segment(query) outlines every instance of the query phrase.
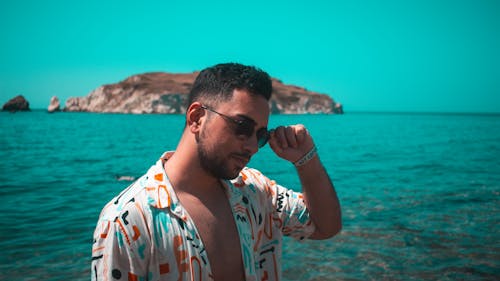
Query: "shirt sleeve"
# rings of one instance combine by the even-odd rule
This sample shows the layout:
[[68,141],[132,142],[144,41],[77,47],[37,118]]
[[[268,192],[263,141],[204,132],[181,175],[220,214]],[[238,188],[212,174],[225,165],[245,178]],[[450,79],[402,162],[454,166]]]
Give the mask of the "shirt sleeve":
[[305,203],[302,193],[291,190],[279,185],[274,181],[261,174],[259,171],[252,169],[248,169],[247,172],[251,174],[254,181],[253,184],[260,186],[266,191],[264,192],[269,210],[272,214],[274,223],[279,227],[284,235],[300,240],[307,238],[314,233],[315,227],[311,219],[309,211]]
[[270,187],[273,191],[272,204],[276,224],[277,223],[281,223],[281,230],[285,236],[290,236],[298,240],[301,240],[309,237],[315,231],[315,227],[311,219],[309,211],[306,206],[302,193],[296,192],[293,191],[277,184],[273,181],[270,181]]
[[101,216],[94,233],[94,241],[92,249],[92,273],[91,280],[138,280],[138,278],[147,275],[147,251],[144,250],[146,241],[143,239],[145,235],[141,235],[141,229],[138,225],[136,219],[137,214],[133,214],[135,206],[122,210],[115,218],[104,218]]

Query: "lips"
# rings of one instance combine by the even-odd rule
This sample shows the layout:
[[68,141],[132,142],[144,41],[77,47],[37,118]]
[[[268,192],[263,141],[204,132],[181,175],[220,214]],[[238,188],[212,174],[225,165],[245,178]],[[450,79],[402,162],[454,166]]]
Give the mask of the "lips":
[[241,168],[245,167],[250,160],[250,156],[249,156],[242,154],[234,154],[233,153],[232,158],[236,160]]

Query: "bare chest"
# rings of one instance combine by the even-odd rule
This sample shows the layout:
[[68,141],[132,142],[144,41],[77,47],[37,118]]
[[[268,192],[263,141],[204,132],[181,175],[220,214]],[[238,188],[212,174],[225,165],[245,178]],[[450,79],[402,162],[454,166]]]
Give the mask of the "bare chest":
[[230,206],[225,195],[219,200],[209,200],[203,201],[193,198],[185,198],[181,201],[195,225],[207,252],[209,261],[215,280],[245,280],[244,273],[241,250],[239,235]]

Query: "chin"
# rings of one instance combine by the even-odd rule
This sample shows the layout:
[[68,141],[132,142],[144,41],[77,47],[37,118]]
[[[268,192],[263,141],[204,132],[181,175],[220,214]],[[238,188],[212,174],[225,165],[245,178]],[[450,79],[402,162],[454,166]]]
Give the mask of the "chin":
[[232,173],[229,175],[228,175],[227,179],[230,180],[237,178],[242,169],[238,169],[238,170],[233,173]]
[[228,179],[234,179],[238,177],[240,173],[243,169],[245,167],[239,167],[239,166],[232,169],[232,171],[227,173],[228,177]]

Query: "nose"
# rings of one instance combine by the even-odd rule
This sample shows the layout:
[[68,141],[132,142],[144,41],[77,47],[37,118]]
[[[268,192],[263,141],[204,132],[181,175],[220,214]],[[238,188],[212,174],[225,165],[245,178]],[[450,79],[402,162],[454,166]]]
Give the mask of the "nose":
[[250,137],[245,138],[243,145],[244,150],[251,155],[255,154],[258,150],[259,149],[258,144],[257,135],[256,137],[255,133]]

